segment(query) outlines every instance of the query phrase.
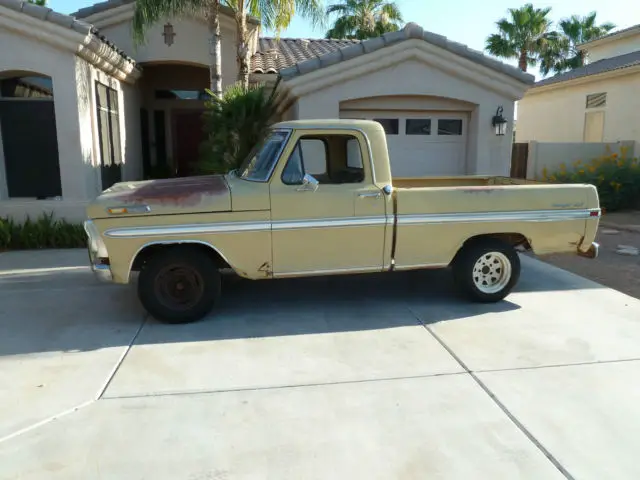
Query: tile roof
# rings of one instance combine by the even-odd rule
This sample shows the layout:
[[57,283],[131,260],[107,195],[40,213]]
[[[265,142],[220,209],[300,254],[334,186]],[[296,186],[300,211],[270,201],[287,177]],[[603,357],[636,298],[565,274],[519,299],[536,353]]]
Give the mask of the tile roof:
[[540,81],[535,84],[533,88],[549,85],[607,72],[631,67],[640,65],[640,50],[630,53],[600,60],[575,69]]
[[[115,8],[129,4],[135,3],[135,0],[106,0],[80,9],[70,15],[80,19]],[[232,9],[224,5],[220,5],[220,11],[229,15],[235,15]],[[248,20],[250,23],[259,24],[259,20],[253,17],[249,17]]]
[[65,28],[73,30],[83,35],[92,35],[108,48],[115,52],[127,62],[135,66],[135,60],[128,56],[107,39],[92,25],[81,20],[78,20],[72,16],[66,15],[56,12],[49,8],[30,3],[26,1],[16,0],[0,0],[0,6],[17,11],[43,21],[49,22]]
[[259,38],[258,48],[251,60],[251,69],[252,73],[278,73],[280,70],[294,65],[305,60],[323,55],[360,42],[359,40],[315,39],[289,38],[281,38],[279,39],[268,37]]
[[[387,33],[382,36],[361,41],[347,40],[309,40],[305,47],[304,41],[289,39],[276,43],[271,39],[264,43],[252,59],[252,72],[257,73],[274,73],[278,71],[283,78],[289,78],[300,75],[362,55],[366,54],[396,43],[411,39],[420,39],[511,77],[526,84],[534,84],[534,76],[523,72],[516,67],[511,66],[485,55],[481,52],[469,48],[465,45],[452,41],[443,36],[423,30],[420,26],[414,23],[409,23],[399,31]],[[273,49],[267,51],[262,48]]]
[[600,42],[600,40],[606,39],[631,32],[636,31],[640,31],[640,24],[618,30],[596,38],[592,40],[579,44],[580,47],[587,46],[596,42]]

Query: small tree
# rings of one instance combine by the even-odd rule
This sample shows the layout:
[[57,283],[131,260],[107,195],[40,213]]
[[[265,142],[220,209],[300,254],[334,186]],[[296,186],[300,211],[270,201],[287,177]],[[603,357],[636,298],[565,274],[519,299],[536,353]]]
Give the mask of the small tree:
[[253,147],[263,139],[269,126],[275,121],[279,104],[277,97],[278,81],[272,91],[268,93],[268,87],[261,85],[245,87],[240,83],[236,83],[225,90],[222,96],[218,98],[210,93],[211,98],[207,103],[207,110],[204,115],[206,139],[201,145],[200,154],[199,171],[204,174],[225,173],[231,170],[238,168],[250,152]]
[[47,0],[28,0],[28,4],[29,3],[45,7],[47,4]]

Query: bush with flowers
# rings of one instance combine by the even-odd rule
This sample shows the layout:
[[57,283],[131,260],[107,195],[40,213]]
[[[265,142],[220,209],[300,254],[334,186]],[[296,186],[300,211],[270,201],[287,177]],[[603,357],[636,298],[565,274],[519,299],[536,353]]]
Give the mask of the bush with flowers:
[[601,206],[610,211],[640,206],[640,163],[638,158],[628,158],[627,150],[623,147],[619,153],[609,153],[586,163],[576,159],[569,168],[564,164],[560,165],[558,170],[550,172],[544,167],[541,180],[552,183],[584,183],[593,184],[598,190]]

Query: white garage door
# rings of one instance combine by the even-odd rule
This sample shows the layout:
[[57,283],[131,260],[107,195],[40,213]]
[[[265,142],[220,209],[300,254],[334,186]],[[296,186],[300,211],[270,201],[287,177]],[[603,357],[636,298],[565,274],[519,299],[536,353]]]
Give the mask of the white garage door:
[[468,112],[427,111],[417,112],[409,112],[388,110],[384,111],[363,111],[352,110],[340,112],[341,118],[354,118],[374,120],[382,124],[386,132],[393,177],[407,177],[453,175],[462,175],[466,173],[466,151],[468,124]]

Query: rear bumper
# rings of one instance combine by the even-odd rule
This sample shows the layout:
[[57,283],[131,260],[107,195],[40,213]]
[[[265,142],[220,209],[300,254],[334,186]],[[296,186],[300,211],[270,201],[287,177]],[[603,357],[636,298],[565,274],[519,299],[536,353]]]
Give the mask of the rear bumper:
[[598,257],[599,251],[599,245],[597,242],[593,242],[589,245],[587,249],[585,250],[578,249],[577,254],[584,257],[593,259]]

